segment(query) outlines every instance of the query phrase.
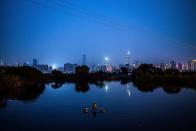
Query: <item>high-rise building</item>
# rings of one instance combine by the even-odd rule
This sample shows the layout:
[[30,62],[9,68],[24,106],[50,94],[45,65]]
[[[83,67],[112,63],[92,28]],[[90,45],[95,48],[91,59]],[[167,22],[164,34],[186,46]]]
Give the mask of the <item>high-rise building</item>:
[[184,71],[188,70],[188,64],[183,64],[182,67],[183,72]]
[[83,54],[83,65],[86,65],[86,56],[87,55]]
[[64,72],[67,73],[75,73],[75,69],[77,65],[77,64],[66,63],[65,65],[64,63]]
[[45,73],[48,72],[48,65],[46,64],[38,64],[40,65],[35,65],[34,67],[39,70]]
[[167,69],[171,68],[170,64],[165,64],[165,69]]
[[133,65],[136,69],[137,68],[140,66],[140,62],[136,60]]
[[110,64],[109,61],[109,57],[105,57],[104,60],[104,65],[106,65],[106,66]]
[[188,71],[191,71],[191,67],[192,61],[190,59],[188,62],[188,66],[187,67]]
[[100,67],[100,71],[105,72],[107,72],[107,65],[101,65]]
[[192,71],[196,71],[196,60],[192,60],[191,63],[191,69]]
[[163,70],[165,70],[165,64],[164,63],[160,63],[160,68]]
[[51,68],[53,68],[52,65],[49,65],[48,68],[48,72],[51,73],[53,69]]
[[113,66],[110,65],[106,66],[106,72],[112,72],[112,67]]
[[37,58],[36,60],[34,57],[33,62],[33,66],[37,66],[38,64]]
[[125,64],[129,65],[130,63],[130,51],[128,51],[126,55],[125,62]]
[[182,63],[179,62],[178,65],[178,70],[182,70],[183,66],[182,67]]
[[101,71],[101,69],[100,65],[95,65],[95,63],[92,67],[91,72],[96,72]]
[[174,61],[172,61],[170,62],[171,66],[172,69],[176,69],[176,62]]

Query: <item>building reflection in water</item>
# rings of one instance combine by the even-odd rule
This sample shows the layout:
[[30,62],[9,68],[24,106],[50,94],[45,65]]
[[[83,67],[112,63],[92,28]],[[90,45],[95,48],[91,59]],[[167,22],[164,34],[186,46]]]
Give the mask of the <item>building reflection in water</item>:
[[[130,95],[131,97],[131,90],[130,92],[131,85],[132,84],[128,83],[126,85],[126,91],[129,97]],[[110,89],[107,83],[105,83],[105,88],[104,86],[105,92],[109,92],[110,90]]]
[[109,90],[108,84],[106,82],[105,87],[105,91],[108,92]]
[[130,96],[131,95],[130,86],[128,82],[126,88],[128,96]]

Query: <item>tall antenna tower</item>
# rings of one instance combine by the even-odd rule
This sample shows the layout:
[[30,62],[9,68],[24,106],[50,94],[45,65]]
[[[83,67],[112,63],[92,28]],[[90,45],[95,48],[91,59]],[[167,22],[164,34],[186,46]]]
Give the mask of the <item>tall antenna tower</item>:
[[126,53],[125,64],[130,65],[130,51],[129,51]]

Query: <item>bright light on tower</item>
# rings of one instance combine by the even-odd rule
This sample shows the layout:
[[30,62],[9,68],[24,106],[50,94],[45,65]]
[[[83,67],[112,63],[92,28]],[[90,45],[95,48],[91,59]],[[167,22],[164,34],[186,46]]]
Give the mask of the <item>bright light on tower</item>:
[[130,55],[130,51],[128,51],[127,54]]
[[128,64],[129,66],[130,62],[130,51],[128,51],[126,56],[125,63],[126,64]]
[[106,62],[107,61],[110,59],[107,57],[104,58]]
[[56,65],[52,65],[52,68],[55,69],[56,69]]

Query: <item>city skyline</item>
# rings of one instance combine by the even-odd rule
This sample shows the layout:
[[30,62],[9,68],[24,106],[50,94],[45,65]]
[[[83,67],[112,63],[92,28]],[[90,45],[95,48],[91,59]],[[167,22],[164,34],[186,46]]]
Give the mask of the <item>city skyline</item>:
[[82,63],[75,63],[65,62],[62,67],[62,65],[51,64],[47,63],[39,63],[37,59],[35,58],[32,59],[32,62],[26,61],[28,62],[21,63],[15,62],[17,63],[12,65],[10,64],[4,64],[2,59],[0,65],[1,66],[30,66],[36,68],[41,71],[45,73],[51,73],[53,69],[54,70],[58,70],[65,73],[75,73],[75,68],[78,66],[86,65],[85,66],[89,67],[90,71],[93,72],[101,71],[106,72],[116,72],[122,68],[126,68],[130,71],[134,70],[132,69],[136,69],[141,66],[139,65],[146,64],[151,64],[155,67],[162,69],[163,71],[169,69],[176,69],[180,71],[195,71],[196,69],[196,60],[189,60],[186,62],[185,63],[183,62],[172,60],[168,63],[161,62],[161,63],[156,64],[150,63],[146,63],[139,61],[130,62],[130,51],[128,51],[126,56],[125,58],[125,62],[118,65],[115,65],[110,62],[110,58],[108,57],[104,57],[104,62],[100,64],[96,63],[95,63],[92,65],[87,64],[86,60],[86,56],[84,53],[82,56]]
[[[130,64],[128,65],[132,65],[136,63],[140,63],[157,65],[162,64],[166,64],[175,65],[170,62],[176,63],[174,64],[177,65],[180,63],[184,65],[188,64],[190,60],[191,61],[194,61],[195,63],[195,59],[189,59],[182,61],[172,60],[174,59],[169,60],[165,62],[161,61],[163,62],[157,62],[153,63],[142,61],[134,60],[130,60],[130,51],[127,52],[127,53],[121,61],[123,62],[116,64],[111,62],[111,58],[107,56],[106,56],[102,58],[102,62],[98,63],[94,63],[88,64],[91,62],[87,62],[86,54],[82,54],[82,58],[79,62],[75,62],[75,64],[74,62],[66,61],[62,64],[59,63],[61,62],[45,63],[41,62],[36,58],[31,59],[33,60],[20,61],[16,61],[11,63],[6,63],[8,62],[3,61],[3,59],[0,59],[0,65],[8,65],[12,66],[17,65],[41,65],[39,64],[44,65],[47,64],[48,66],[52,66],[54,68],[58,68],[62,67],[65,63],[69,63],[80,65],[85,65],[89,66],[98,65],[103,65],[107,64],[106,65],[110,64],[116,66]],[[39,61],[39,63],[37,62]]]
[[99,131],[143,131],[141,130],[154,131],[164,130],[173,131],[187,131],[192,130],[196,131],[196,61],[196,0],[0,0],[0,117],[0,128],[6,131],[23,130],[53,130],[78,131],[82,130]]
[[124,0],[120,2],[118,0],[110,1],[101,1],[79,0],[75,1],[33,0],[9,0],[5,1],[3,0],[1,3],[3,17],[2,26],[1,44],[0,59],[7,63],[13,64],[17,61],[22,63],[31,60],[32,58],[36,58],[42,63],[47,63],[59,65],[63,65],[65,62],[76,63],[82,62],[81,57],[82,54],[86,54],[88,58],[88,64],[103,63],[105,57],[110,57],[111,63],[116,64],[124,63],[124,58],[128,49],[130,52],[130,62],[135,60],[152,63],[168,62],[172,60],[181,61],[185,62],[190,59],[195,59],[196,55],[195,22],[196,18],[194,14],[195,10],[194,6],[196,2],[183,0],[177,1],[165,1],[159,2],[151,0],[147,2],[144,2]]

